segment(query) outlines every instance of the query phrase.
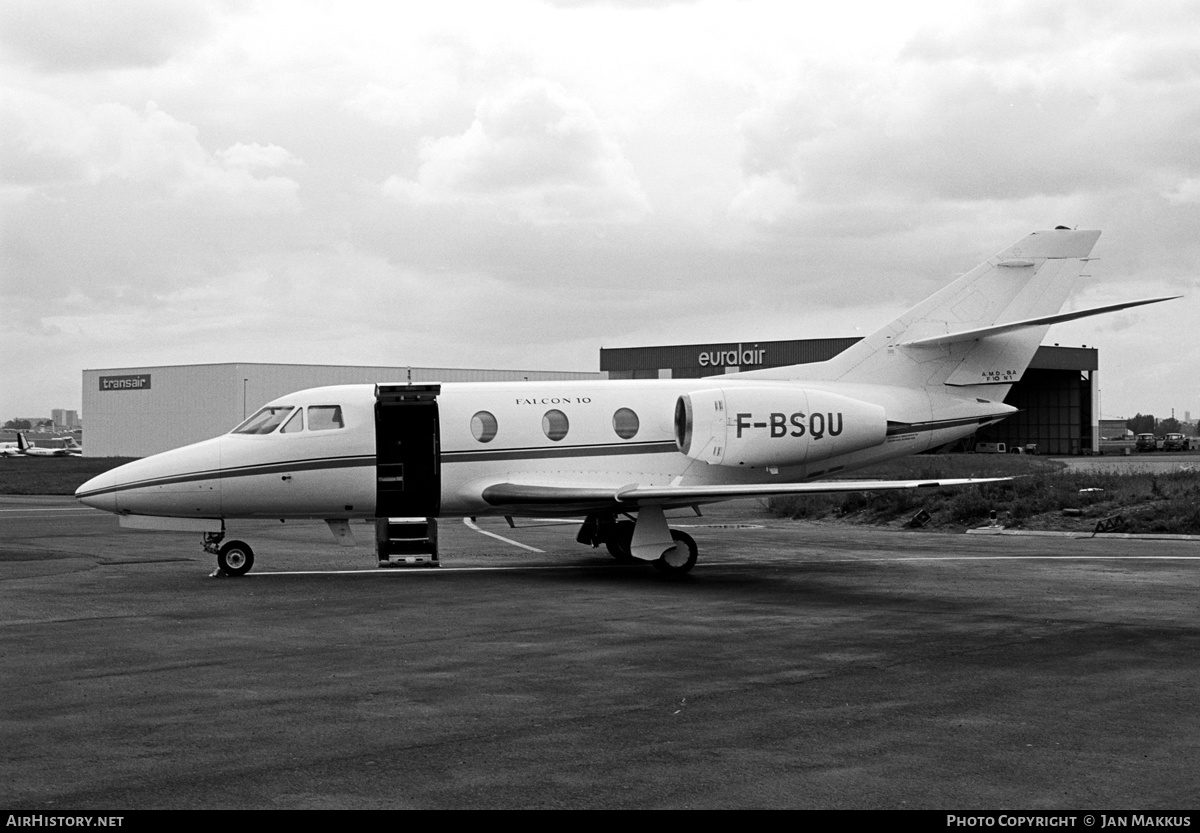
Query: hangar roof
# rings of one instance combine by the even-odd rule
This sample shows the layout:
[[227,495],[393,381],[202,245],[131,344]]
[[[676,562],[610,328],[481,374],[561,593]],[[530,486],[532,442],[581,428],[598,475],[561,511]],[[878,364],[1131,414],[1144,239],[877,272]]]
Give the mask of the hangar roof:
[[[823,361],[831,358],[859,341],[860,337],[774,341],[713,342],[696,344],[613,348],[600,348],[600,371],[614,372],[662,369],[689,369],[722,365],[728,362],[704,360],[735,351],[744,355],[751,353],[757,360],[751,364],[756,368],[774,367]],[[1039,369],[1094,371],[1098,368],[1098,349],[1088,347],[1066,347],[1041,345],[1029,367]],[[751,362],[742,367],[749,370]]]

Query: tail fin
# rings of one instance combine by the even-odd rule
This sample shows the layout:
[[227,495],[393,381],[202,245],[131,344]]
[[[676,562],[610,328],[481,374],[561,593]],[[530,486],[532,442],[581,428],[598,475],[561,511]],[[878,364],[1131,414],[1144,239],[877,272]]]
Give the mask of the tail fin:
[[31,447],[30,446],[23,433],[18,432],[17,437],[17,447],[19,451],[24,451]]
[[999,402],[1027,367],[1054,318],[1069,295],[1100,233],[1061,228],[1033,233],[1005,249],[829,361],[818,364],[800,365],[742,374],[764,378],[801,378],[916,387],[990,385],[1003,385],[1003,391],[992,389],[988,397]]

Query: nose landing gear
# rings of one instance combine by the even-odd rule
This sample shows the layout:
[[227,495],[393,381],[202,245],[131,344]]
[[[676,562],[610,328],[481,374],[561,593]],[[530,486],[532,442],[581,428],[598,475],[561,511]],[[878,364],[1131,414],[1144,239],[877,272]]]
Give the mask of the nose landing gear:
[[216,555],[218,567],[213,576],[223,576],[236,577],[243,576],[251,570],[254,562],[254,554],[250,546],[244,542],[236,540],[232,540],[221,545],[225,533],[223,528],[219,533],[205,533],[203,547],[205,551]]

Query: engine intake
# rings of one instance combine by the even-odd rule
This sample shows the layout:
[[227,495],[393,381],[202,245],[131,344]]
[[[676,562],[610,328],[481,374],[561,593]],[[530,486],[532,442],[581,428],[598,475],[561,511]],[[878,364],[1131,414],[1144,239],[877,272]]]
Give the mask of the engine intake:
[[702,390],[679,396],[675,411],[675,440],[680,451],[691,458],[715,465],[760,467],[801,465],[882,444],[886,438],[887,423],[885,411],[881,406],[830,392],[799,387],[745,387],[740,386]]

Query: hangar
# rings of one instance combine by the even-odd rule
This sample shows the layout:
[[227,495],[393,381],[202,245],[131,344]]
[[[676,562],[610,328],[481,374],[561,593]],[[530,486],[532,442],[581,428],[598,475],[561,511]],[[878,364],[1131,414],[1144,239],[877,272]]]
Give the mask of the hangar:
[[84,446],[86,456],[147,456],[226,433],[267,402],[297,390],[328,385],[364,383],[516,381],[526,380],[545,381],[601,378],[601,373],[409,367],[346,366],[252,363],[209,364],[97,369],[83,370],[82,403],[86,427]]
[[[1009,448],[1036,444],[1038,453],[1061,455],[1098,452],[1098,432],[1094,426],[1098,413],[1098,350],[1084,346],[1076,348],[1042,345],[1019,382],[1013,385],[1004,401],[1021,411],[998,424],[981,429],[975,436],[977,442],[1004,443]],[[600,349],[600,367],[608,379],[699,378],[747,370],[826,361],[860,340],[856,337],[778,341],[759,341]]]

